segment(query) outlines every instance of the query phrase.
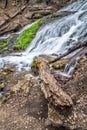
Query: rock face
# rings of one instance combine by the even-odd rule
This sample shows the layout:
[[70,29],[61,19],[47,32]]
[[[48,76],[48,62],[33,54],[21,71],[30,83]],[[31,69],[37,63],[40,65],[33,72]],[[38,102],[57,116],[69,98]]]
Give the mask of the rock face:
[[[30,23],[36,20],[37,19],[41,18],[45,16],[53,13],[54,12],[58,10],[62,7],[66,5],[69,1],[72,1],[70,0],[63,0],[59,1],[55,0],[31,0],[27,1],[27,4],[26,1],[22,0],[17,3],[16,4],[15,0],[8,0],[8,3],[6,8],[4,8],[5,4],[5,3],[6,2],[1,0],[0,3],[0,34],[3,34],[8,32],[11,30],[9,29],[10,27],[12,32],[16,31],[25,25]],[[12,23],[16,23],[14,24],[18,26],[15,26],[15,29],[14,26],[12,28]],[[15,16],[16,13],[17,13],[19,14]],[[25,8],[23,10],[23,7],[27,7]],[[17,12],[19,11],[20,13]],[[14,16],[16,17],[13,17]]]

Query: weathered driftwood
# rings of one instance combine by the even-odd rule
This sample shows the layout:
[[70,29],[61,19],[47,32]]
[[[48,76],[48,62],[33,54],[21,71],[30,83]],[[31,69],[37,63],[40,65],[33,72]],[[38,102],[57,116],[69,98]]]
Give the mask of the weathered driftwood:
[[37,60],[39,71],[40,77],[42,81],[41,84],[41,88],[45,96],[45,98],[49,100],[53,105],[58,106],[71,106],[73,103],[71,97],[67,94],[65,94],[67,93],[63,91],[58,84],[58,83],[57,81],[51,73],[49,67],[46,62],[44,62],[41,58],[37,58]]
[[52,61],[49,63],[53,63],[57,61],[58,60],[59,60],[64,57],[68,55],[76,50],[81,48],[87,46],[87,42],[83,42],[85,43],[80,43],[72,47],[66,52],[63,54],[62,54],[56,58]]

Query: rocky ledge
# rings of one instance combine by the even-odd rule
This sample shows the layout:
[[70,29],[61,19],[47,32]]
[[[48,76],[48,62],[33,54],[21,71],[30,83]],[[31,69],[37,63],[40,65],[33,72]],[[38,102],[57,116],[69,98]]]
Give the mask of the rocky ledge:
[[55,12],[66,5],[68,3],[73,1],[69,0],[63,0],[59,1],[59,0],[58,1],[54,0],[46,0],[42,1],[34,0],[30,0],[27,4],[24,0],[23,2],[22,0],[17,3],[13,0],[8,0],[8,4],[6,8],[5,7],[5,1],[3,1],[1,0],[0,3],[0,35],[10,32],[14,32],[17,31],[25,25],[33,22],[38,19],[43,18],[43,17],[53,13]]

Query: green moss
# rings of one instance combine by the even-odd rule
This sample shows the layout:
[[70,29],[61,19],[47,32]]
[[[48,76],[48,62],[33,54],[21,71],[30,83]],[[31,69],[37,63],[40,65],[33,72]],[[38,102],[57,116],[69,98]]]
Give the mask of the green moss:
[[6,47],[8,46],[8,41],[10,40],[7,39],[5,40],[0,40],[0,51]]
[[42,22],[43,21],[39,20],[32,25],[32,26],[27,29],[21,34],[17,40],[16,45],[15,43],[14,49],[21,50],[23,50],[27,48],[35,36],[36,33],[39,28],[42,24]]
[[38,68],[38,65],[36,61],[34,60],[36,59],[34,59],[31,65],[31,68]]

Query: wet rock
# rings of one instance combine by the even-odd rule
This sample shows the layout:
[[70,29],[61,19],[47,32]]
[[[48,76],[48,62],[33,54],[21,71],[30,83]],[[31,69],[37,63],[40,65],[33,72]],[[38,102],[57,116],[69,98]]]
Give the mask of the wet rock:
[[39,57],[43,59],[44,61],[49,62],[53,60],[55,58],[50,56],[44,55],[39,55],[39,56],[35,58],[36,62]]
[[68,63],[68,59],[62,58],[62,59],[52,64],[52,67],[55,69],[60,70],[64,70],[65,65]]
[[[0,54],[4,56],[8,56],[6,55],[14,51],[14,47],[15,41],[16,41],[18,36],[20,35],[17,34],[12,34],[11,36],[5,39],[1,39],[0,42]],[[0,63],[2,63],[1,61]]]
[[4,64],[2,60],[0,60],[0,69],[4,67]]
[[73,12],[69,11],[71,12],[67,11],[58,11],[56,12],[55,12],[49,15],[42,18],[43,23],[45,24],[53,20],[61,18],[65,16],[67,16],[73,13],[75,12]]

